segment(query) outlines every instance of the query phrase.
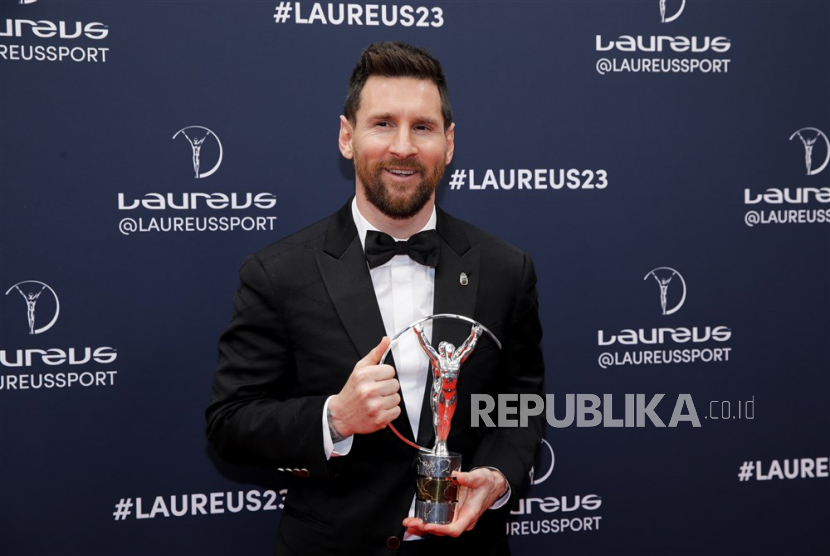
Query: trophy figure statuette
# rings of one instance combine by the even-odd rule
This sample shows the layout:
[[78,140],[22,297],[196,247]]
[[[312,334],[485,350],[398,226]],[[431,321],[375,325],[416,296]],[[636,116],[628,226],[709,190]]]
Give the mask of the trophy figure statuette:
[[[461,366],[473,351],[482,334],[486,332],[501,349],[500,341],[485,327],[469,318],[453,314],[440,314],[427,317],[416,322],[396,334],[380,361],[385,360],[395,340],[411,329],[417,335],[419,343],[429,358],[432,371],[431,405],[435,443],[433,449],[426,449],[406,439],[390,424],[392,431],[408,444],[419,449],[416,465],[417,480],[416,487],[415,516],[426,523],[445,524],[452,522],[458,504],[459,486],[452,473],[461,470],[461,454],[448,451],[447,443],[453,415],[457,405],[457,385]],[[437,351],[430,343],[423,330],[423,323],[440,318],[458,319],[472,323],[470,335],[458,349],[450,342],[440,341]]]

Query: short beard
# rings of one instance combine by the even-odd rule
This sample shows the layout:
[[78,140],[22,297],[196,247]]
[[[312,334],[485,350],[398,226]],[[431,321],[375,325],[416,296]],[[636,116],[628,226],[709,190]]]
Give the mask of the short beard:
[[[386,161],[375,164],[370,168],[356,152],[354,157],[356,174],[363,185],[366,199],[386,216],[396,220],[404,220],[412,217],[419,213],[431,198],[443,176],[446,165],[442,162],[428,172],[426,167],[418,161],[414,160],[390,162]],[[389,188],[396,186],[388,186],[383,180],[383,173],[388,166],[403,169],[415,170],[423,176],[410,197],[402,199],[398,199],[391,195]]]

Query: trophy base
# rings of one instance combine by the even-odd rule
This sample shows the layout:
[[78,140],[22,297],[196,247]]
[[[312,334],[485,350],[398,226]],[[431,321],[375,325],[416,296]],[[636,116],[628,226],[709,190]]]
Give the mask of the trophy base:
[[416,492],[415,517],[422,519],[425,523],[440,524],[452,523],[458,502],[459,486],[456,480],[452,477],[452,473],[461,469],[461,455],[457,453],[449,453],[445,455],[437,455],[431,452],[421,451],[418,455],[416,466],[416,471],[418,475]]
[[415,506],[415,517],[421,519],[424,523],[437,524],[450,524],[453,520],[457,506],[457,502],[443,503],[424,502],[416,499]]

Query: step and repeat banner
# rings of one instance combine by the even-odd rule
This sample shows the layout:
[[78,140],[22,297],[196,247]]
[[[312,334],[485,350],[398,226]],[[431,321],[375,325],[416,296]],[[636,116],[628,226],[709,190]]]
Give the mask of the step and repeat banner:
[[397,39],[430,49],[445,65],[457,123],[455,156],[437,195],[442,208],[526,250],[536,262],[544,337],[547,434],[525,491],[514,492],[507,532],[515,555],[819,554],[830,548],[830,3],[823,1],[588,0],[584,1],[173,1],[137,2],[17,0],[0,3],[0,550],[6,555],[267,555],[273,547],[292,472],[228,465],[206,444],[204,422],[219,335],[228,322],[240,264],[245,256],[336,211],[354,192],[353,169],[338,153],[337,136],[347,81],[363,47],[372,42]]

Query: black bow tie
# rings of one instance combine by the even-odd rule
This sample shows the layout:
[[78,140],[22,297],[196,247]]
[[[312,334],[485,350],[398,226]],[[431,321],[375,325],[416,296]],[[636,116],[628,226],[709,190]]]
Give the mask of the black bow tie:
[[369,230],[366,235],[365,248],[366,258],[370,268],[374,268],[383,264],[400,254],[407,255],[417,263],[431,267],[436,267],[440,253],[439,236],[435,230],[428,230],[420,232],[412,236],[406,241],[395,241],[390,235],[377,231]]

